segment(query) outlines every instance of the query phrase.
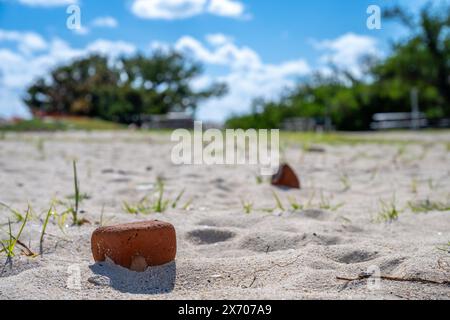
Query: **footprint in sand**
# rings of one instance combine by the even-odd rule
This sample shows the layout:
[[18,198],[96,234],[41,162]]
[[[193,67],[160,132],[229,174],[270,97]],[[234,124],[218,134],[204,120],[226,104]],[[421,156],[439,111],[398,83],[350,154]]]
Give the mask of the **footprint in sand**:
[[209,218],[199,221],[197,225],[204,227],[221,228],[234,228],[245,229],[260,222],[264,217],[255,217],[243,216],[241,217],[233,217]]
[[339,250],[331,255],[331,259],[337,262],[345,264],[354,264],[366,262],[376,259],[380,254],[376,251],[371,252],[367,250],[361,249],[353,250],[343,249]]
[[335,245],[341,242],[341,238],[337,237],[323,236],[315,234],[296,234],[284,232],[276,232],[275,231],[268,233],[257,233],[249,235],[242,240],[240,247],[251,251],[268,253],[269,252],[284,251],[294,249],[298,249],[306,246],[312,244],[324,246],[330,246]]
[[186,235],[187,240],[194,244],[199,245],[205,245],[214,244],[227,241],[235,237],[235,233],[227,230],[216,229],[210,228],[206,228],[202,229],[199,229],[188,232],[187,237]]
[[272,232],[270,233],[262,233],[252,234],[246,237],[242,240],[240,245],[241,249],[244,249],[256,252],[264,252],[266,253],[278,251],[284,251],[298,248],[299,243],[305,238],[299,235],[295,235],[277,232]]

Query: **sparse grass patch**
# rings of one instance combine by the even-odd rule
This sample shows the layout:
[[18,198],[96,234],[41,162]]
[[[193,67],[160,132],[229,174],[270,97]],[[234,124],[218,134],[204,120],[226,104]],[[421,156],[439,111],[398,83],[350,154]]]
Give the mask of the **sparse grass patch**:
[[249,201],[241,200],[241,202],[243,209],[246,214],[248,214],[252,213],[253,209],[253,202]]
[[15,248],[21,236],[29,217],[31,212],[31,208],[29,207],[28,207],[24,220],[23,220],[17,235],[13,236],[11,224],[9,220],[8,225],[9,229],[8,230],[9,239],[5,240],[1,240],[0,243],[2,247],[0,250],[0,253],[5,253],[9,259],[13,258],[15,255]]
[[[294,197],[288,197],[289,204],[291,209],[295,211],[299,211],[303,210],[308,209],[318,208],[323,210],[336,211],[341,208],[345,205],[345,203],[333,204],[331,200],[332,196],[326,197],[322,191],[321,194],[320,200],[317,204],[313,204],[316,192],[313,192],[309,198],[306,204],[302,204]],[[286,211],[285,207],[281,199],[276,192],[272,191],[273,196],[275,200],[276,204],[275,209],[265,210],[263,211],[272,212],[278,209],[282,211]]]
[[300,211],[304,209],[304,206],[300,203],[299,203],[295,197],[290,197],[288,198],[291,208],[295,211]]
[[62,205],[65,209],[61,214],[57,215],[58,221],[58,226],[63,230],[68,216],[72,216],[72,225],[77,226],[81,226],[87,223],[91,223],[88,220],[79,218],[79,207],[81,203],[85,200],[90,199],[90,196],[88,194],[80,192],[80,186],[78,177],[77,164],[76,160],[73,160],[72,164],[73,172],[73,185],[74,191],[73,195],[68,196],[67,198],[69,202],[61,200],[54,200],[52,205]]
[[290,132],[282,131],[280,134],[280,139],[289,143],[300,143],[303,145],[321,144],[330,145],[350,145],[369,144],[392,145],[424,144],[419,140],[410,140],[406,141],[401,139],[381,138],[374,136],[365,136],[356,134],[344,133],[324,133],[302,132]]
[[439,250],[447,253],[450,254],[450,240],[448,243],[442,246],[437,248]]
[[182,209],[186,211],[189,211],[192,207],[193,198],[192,197],[183,205]]
[[55,215],[54,209],[54,205],[52,202],[51,206],[48,211],[44,220],[44,221],[41,233],[39,245],[40,245],[40,251],[39,251],[42,256],[43,253],[43,248],[44,238],[45,236],[48,223],[49,223],[50,217]]
[[278,209],[282,211],[285,211],[285,209],[280,198],[276,192],[274,191],[272,191],[273,196],[276,202],[276,208],[274,209]]
[[398,161],[405,155],[407,150],[407,146],[405,144],[401,144],[403,145],[398,146],[397,151],[393,159],[393,162],[397,162]]
[[345,173],[341,173],[339,177],[339,180],[343,188],[342,192],[346,192],[350,190],[351,188],[351,184],[349,176]]
[[[133,205],[125,201],[123,203],[123,209],[126,213],[135,215],[142,214],[146,215],[154,213],[162,213],[166,212],[169,207],[176,209],[185,192],[184,188],[172,201],[164,198],[165,189],[165,185],[162,178],[158,178],[157,184],[157,190],[155,194],[146,196]],[[183,206],[183,209],[187,210],[190,205],[192,200]]]
[[428,199],[424,201],[409,202],[408,205],[411,210],[415,213],[426,213],[434,211],[450,211],[450,203],[446,203],[434,201]]
[[418,190],[418,183],[417,179],[413,178],[411,182],[411,192],[415,194],[417,194]]
[[48,119],[34,119],[21,121],[16,123],[8,124],[0,126],[0,132],[5,132],[9,131],[16,132],[51,132],[56,131],[79,130],[91,131],[94,130],[115,130],[126,129],[126,126],[98,119],[78,117],[60,117],[62,118]]
[[396,221],[397,221],[402,211],[398,208],[395,197],[395,195],[392,200],[390,202],[386,202],[386,201],[380,199],[379,202],[379,210],[377,220],[379,222],[386,222],[390,223]]
[[264,178],[260,175],[255,175],[255,179],[257,184],[260,185],[264,183]]
[[322,191],[321,194],[319,205],[319,208],[323,210],[336,211],[340,208],[344,206],[344,203],[341,203],[334,205],[331,203],[331,197],[326,197]]
[[172,204],[172,208],[175,209],[177,208],[179,202],[183,196],[186,190],[187,189],[183,189],[178,195],[175,199]]
[[[14,209],[8,205],[1,202],[0,201],[0,206],[5,208],[9,210],[12,214],[16,220],[17,223],[23,222],[25,220],[25,216],[21,213],[18,210]],[[31,212],[30,213],[31,215]]]
[[440,186],[439,182],[436,182],[433,178],[429,178],[428,181],[428,186],[431,191],[432,191],[436,190],[440,188]]
[[43,138],[39,138],[36,142],[36,148],[42,159],[45,159],[45,140]]

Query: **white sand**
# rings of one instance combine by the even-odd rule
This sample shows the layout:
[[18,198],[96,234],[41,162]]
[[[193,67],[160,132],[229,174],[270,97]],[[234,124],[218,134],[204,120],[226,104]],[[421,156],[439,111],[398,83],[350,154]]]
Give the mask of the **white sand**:
[[[382,281],[379,288],[368,287],[367,280],[355,281],[346,285],[335,277],[356,277],[371,266],[379,267],[382,275],[408,279],[421,279],[439,282],[450,281],[450,254],[436,249],[450,241],[450,211],[414,214],[407,207],[408,201],[427,200],[450,203],[450,153],[444,144],[450,142],[450,133],[417,133],[374,135],[366,138],[388,138],[421,140],[423,144],[410,144],[403,150],[396,145],[324,146],[326,153],[306,153],[298,146],[292,145],[285,150],[285,158],[299,174],[304,188],[300,191],[284,191],[273,188],[267,183],[258,185],[255,178],[257,168],[244,166],[232,167],[207,167],[173,166],[170,161],[171,146],[167,136],[123,132],[109,133],[9,134],[0,143],[0,201],[24,211],[29,202],[39,214],[46,212],[53,198],[63,199],[73,193],[71,160],[77,158],[82,192],[92,196],[80,206],[86,212],[81,215],[95,224],[67,228],[65,236],[52,220],[44,243],[45,255],[36,258],[16,257],[0,277],[0,299],[298,299],[450,299],[450,285],[409,282]],[[173,223],[177,229],[178,250],[176,263],[137,274],[106,263],[94,265],[90,250],[90,236],[99,220],[104,205],[104,221],[110,224],[149,219],[159,219]],[[148,216],[131,216],[122,210],[122,201],[135,202],[147,194],[159,174],[166,178],[167,194],[172,199],[184,188],[188,188],[180,203],[180,207],[192,196],[192,209],[187,211],[180,208]],[[404,209],[398,221],[390,223],[376,223],[380,199],[390,202],[394,195],[399,208]],[[294,197],[305,205],[311,197],[313,209],[295,212],[275,210],[272,214],[261,210],[276,207],[271,190],[276,190],[288,210],[288,197]],[[35,251],[39,249],[41,221],[34,219],[27,226],[20,239]],[[81,290],[67,288],[68,271],[75,270],[77,265],[81,273]],[[241,198],[254,202],[255,211],[248,215],[243,212]],[[320,209],[320,203],[328,201],[333,205],[344,204],[337,211]],[[0,223],[4,224],[11,215],[8,211],[0,208]],[[344,190],[341,175],[348,175],[351,186],[350,190]],[[0,258],[2,267],[6,260],[3,254]],[[15,232],[20,224],[13,224]]]

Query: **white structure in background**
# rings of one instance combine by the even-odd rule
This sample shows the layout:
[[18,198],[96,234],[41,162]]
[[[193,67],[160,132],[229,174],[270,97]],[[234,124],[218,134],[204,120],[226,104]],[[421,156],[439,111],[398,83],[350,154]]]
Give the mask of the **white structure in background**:
[[374,121],[371,125],[371,129],[376,130],[403,129],[409,128],[415,130],[427,127],[428,125],[428,121],[425,114],[420,112],[419,106],[418,91],[416,87],[411,90],[411,113],[378,113],[373,116],[373,121]]

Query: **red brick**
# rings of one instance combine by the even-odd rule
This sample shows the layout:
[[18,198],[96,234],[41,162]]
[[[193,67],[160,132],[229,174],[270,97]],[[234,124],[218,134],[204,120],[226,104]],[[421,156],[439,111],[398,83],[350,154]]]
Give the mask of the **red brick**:
[[132,223],[106,227],[102,227],[94,231],[91,241],[91,247],[94,258],[96,262],[101,262],[109,258],[116,264],[135,271],[145,271],[148,266],[159,266],[170,262],[174,260],[176,255],[176,235],[175,228],[170,223],[156,221],[149,221]]
[[296,189],[300,189],[301,187],[300,182],[296,174],[292,168],[288,165],[287,164],[283,164],[280,168],[277,174],[275,174],[272,178],[272,185],[282,187],[284,187]]

